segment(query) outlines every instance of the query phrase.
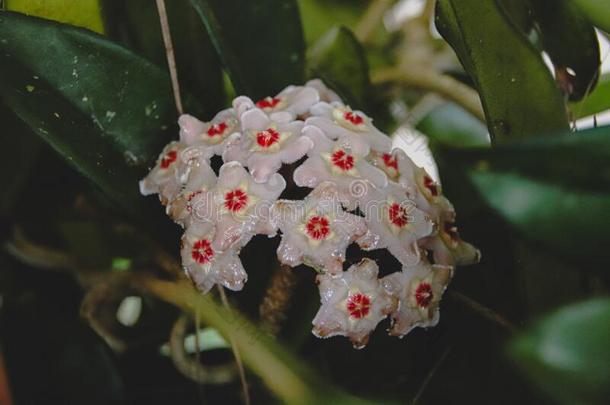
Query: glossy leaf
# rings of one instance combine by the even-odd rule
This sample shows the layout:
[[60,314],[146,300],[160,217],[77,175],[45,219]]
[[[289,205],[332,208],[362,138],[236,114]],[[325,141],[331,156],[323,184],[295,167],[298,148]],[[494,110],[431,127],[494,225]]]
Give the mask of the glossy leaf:
[[[203,105],[203,110],[199,111],[188,110],[188,113],[207,119],[226,106],[221,66],[213,46],[203,25],[188,0],[165,1],[175,54],[179,82],[182,92],[196,95]],[[167,71],[167,59],[161,32],[156,2],[148,0],[104,0],[105,19],[108,35],[112,40],[121,42],[138,54],[143,56]]]
[[104,33],[101,11],[100,0],[4,0],[6,10],[20,12],[29,15],[48,19],[68,24],[86,28],[99,33]]
[[489,206],[526,237],[554,250],[563,257],[601,263],[610,259],[610,252],[599,247],[610,243],[610,217],[606,214],[610,209],[610,171],[605,169],[610,155],[610,127],[603,127],[574,134],[524,141],[497,146],[493,149],[464,150],[447,153],[445,157],[454,169],[464,168],[475,190]]
[[247,0],[190,0],[205,25],[219,56],[228,72],[237,93],[259,98],[275,94],[288,85],[302,83],[304,76],[304,42],[298,7],[296,0],[262,0],[254,2]]
[[576,4],[592,23],[609,34],[610,32],[610,9],[606,0],[570,0]]
[[510,352],[523,371],[536,383],[561,403],[577,403],[604,404],[610,397],[610,352],[607,347],[610,340],[610,298],[600,298],[562,308],[545,318],[529,331],[511,343]]
[[600,113],[609,109],[610,109],[610,74],[605,74],[600,77],[598,84],[592,92],[584,97],[584,99],[579,102],[569,104],[574,119],[585,117]]
[[[487,120],[488,127],[493,138],[499,139],[524,137],[548,133],[554,130],[567,129],[568,124],[563,101],[550,73],[538,53],[521,31],[506,18],[497,4],[492,1],[481,2],[477,0],[441,0],[437,3],[436,16],[436,27],[455,50],[463,66],[473,80],[481,97]],[[499,38],[503,43],[498,46]]]
[[169,139],[167,130],[173,125],[176,116],[168,76],[162,71],[141,58],[97,35],[81,29],[4,11],[0,16],[0,95],[14,113],[82,173],[92,180],[114,199],[133,212],[137,212],[142,200],[138,192],[138,181],[155,159],[163,146]]
[[321,38],[316,43],[308,52],[308,67],[310,77],[319,77],[346,99],[354,102],[359,106],[363,105],[370,82],[368,65],[364,49],[352,32],[345,27],[334,27]]
[[427,135],[431,142],[431,146],[439,145],[462,148],[485,146],[489,146],[490,142],[489,135],[486,126],[477,119],[460,107],[451,103],[446,103],[436,108],[423,118],[416,126],[417,129]]
[[595,86],[599,75],[600,57],[599,45],[595,29],[575,5],[569,0],[531,0],[536,12],[536,20],[540,30],[543,47],[550,57],[555,67],[556,73],[556,80],[560,88],[567,94],[571,100],[579,100]]

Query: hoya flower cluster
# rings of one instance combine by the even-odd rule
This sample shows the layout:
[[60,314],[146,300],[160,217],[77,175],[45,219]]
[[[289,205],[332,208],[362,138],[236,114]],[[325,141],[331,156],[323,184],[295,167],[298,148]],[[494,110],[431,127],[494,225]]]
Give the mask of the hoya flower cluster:
[[[276,256],[282,264],[292,267],[303,264],[316,269],[322,305],[313,321],[313,333],[320,337],[347,336],[356,347],[363,347],[379,322],[388,316],[392,319],[390,334],[404,337],[412,328],[434,326],[438,321],[439,301],[452,276],[455,265],[478,261],[479,252],[471,245],[461,240],[456,230],[454,209],[442,193],[441,187],[421,168],[417,167],[403,151],[391,148],[391,139],[373,126],[372,119],[346,105],[319,80],[312,80],[304,86],[290,86],[277,95],[255,102],[244,96],[235,99],[230,108],[220,112],[208,123],[188,115],[180,116],[180,139],[167,145],[151,172],[140,184],[142,194],[158,194],[170,217],[185,229],[181,244],[182,263],[189,278],[205,294],[217,283],[232,290],[242,290],[248,276],[239,257],[240,250],[257,234],[282,237]],[[368,258],[344,270],[346,249],[354,242],[364,250],[387,249],[401,264],[403,268],[380,279],[378,265]],[[278,199],[293,186],[312,189],[304,200]],[[302,161],[294,170],[292,179],[286,179],[278,173],[281,166]],[[213,155],[221,156],[223,163],[217,173],[210,167]]]

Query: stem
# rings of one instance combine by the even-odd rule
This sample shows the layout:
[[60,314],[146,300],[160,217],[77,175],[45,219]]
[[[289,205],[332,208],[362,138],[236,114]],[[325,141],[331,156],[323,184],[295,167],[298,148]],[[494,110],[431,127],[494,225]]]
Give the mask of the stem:
[[[250,399],[246,377],[244,368],[240,353],[239,347],[237,345],[235,339],[232,334],[228,334],[229,338],[232,348],[237,366],[238,371],[241,383],[244,396],[245,403],[248,405],[250,404]],[[217,285],[221,300],[224,306],[227,311],[231,311],[231,307],[229,303],[223,286]]]
[[437,360],[428,374],[424,380],[412,402],[412,405],[416,404],[420,399],[432,378],[453,348],[452,346],[448,346],[442,354]]
[[181,99],[179,84],[174,51],[165,4],[164,0],[156,0],[157,7],[159,15],[161,28],[163,37],[166,54],[172,85],[173,92],[177,111],[181,116],[184,112]]
[[39,269],[64,270],[69,270],[75,267],[77,261],[66,252],[59,251],[45,246],[36,244],[28,239],[21,228],[16,226],[13,231],[13,239],[5,242],[4,247],[7,252],[21,262],[28,265]]
[[390,68],[373,72],[372,77],[373,83],[380,84],[391,82],[407,87],[411,86],[434,92],[442,96],[446,99],[454,102],[462,107],[480,120],[485,122],[485,117],[479,96],[474,90],[449,76],[440,74],[432,70],[411,66],[407,69]]
[[517,328],[514,324],[498,313],[491,309],[481,304],[469,297],[461,293],[454,291],[449,291],[449,297],[458,302],[482,317],[498,325],[505,329],[512,334],[517,332]]
[[369,6],[363,16],[354,29],[354,34],[362,44],[370,42],[375,31],[379,26],[387,9],[391,6],[394,0],[372,0]]
[[278,334],[286,317],[286,313],[289,307],[296,282],[296,277],[291,267],[284,265],[276,267],[265,293],[265,296],[259,308],[262,329],[274,336]]

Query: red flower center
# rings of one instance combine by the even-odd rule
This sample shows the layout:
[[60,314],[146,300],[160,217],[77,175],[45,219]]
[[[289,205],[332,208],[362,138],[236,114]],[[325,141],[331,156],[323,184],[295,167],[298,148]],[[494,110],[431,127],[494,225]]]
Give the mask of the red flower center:
[[246,192],[239,188],[234,190],[230,191],[225,194],[224,205],[229,211],[233,212],[237,212],[245,208],[248,202],[248,196]]
[[392,156],[392,155],[388,153],[384,153],[382,156],[383,161],[386,166],[387,167],[395,169],[393,170],[398,170],[398,164],[396,158]]
[[403,227],[409,223],[409,216],[406,208],[402,204],[396,203],[392,203],[388,209],[389,219],[391,223],[398,227]]
[[273,108],[277,106],[280,102],[281,100],[280,98],[272,97],[267,97],[263,99],[256,102],[256,106],[259,108],[264,109]]
[[430,284],[426,282],[421,282],[418,286],[415,292],[415,298],[418,306],[422,308],[427,308],[430,304],[434,296],[433,293],[432,288]]
[[356,125],[360,125],[364,123],[364,121],[363,117],[353,112],[349,111],[343,113],[343,118],[351,123],[351,124]]
[[347,302],[347,309],[350,316],[354,318],[359,319],[366,317],[370,311],[371,302],[369,297],[361,293],[357,293],[349,296]]
[[424,187],[429,191],[431,195],[435,197],[439,195],[439,190],[438,186],[428,175],[424,175],[423,182]]
[[330,226],[328,218],[321,216],[315,216],[310,218],[306,225],[306,229],[307,235],[315,240],[322,240],[328,237],[330,233]]
[[192,251],[191,253],[193,260],[200,264],[204,264],[210,262],[214,254],[210,241],[206,239],[196,241],[193,245]]
[[280,136],[279,132],[272,128],[268,128],[267,130],[261,131],[256,134],[256,140],[258,145],[264,148],[268,148],[279,141]]
[[161,169],[166,169],[173,163],[177,160],[177,155],[178,157],[177,151],[169,151],[162,159],[160,165]]
[[210,137],[218,136],[222,136],[226,130],[227,130],[228,126],[225,122],[222,122],[218,124],[211,125],[207,131],[207,135]]
[[341,169],[345,171],[349,171],[353,168],[355,164],[355,160],[353,156],[341,149],[334,152],[331,156],[331,160],[332,164]]

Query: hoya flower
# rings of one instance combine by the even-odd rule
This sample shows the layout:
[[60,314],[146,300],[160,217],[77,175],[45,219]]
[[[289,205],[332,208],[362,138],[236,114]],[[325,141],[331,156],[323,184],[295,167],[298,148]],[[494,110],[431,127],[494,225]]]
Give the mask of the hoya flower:
[[335,92],[331,90],[324,84],[322,80],[318,79],[313,79],[306,82],[305,86],[313,88],[317,90],[319,95],[320,101],[329,103],[336,102],[342,103],[341,99]]
[[446,288],[452,277],[453,271],[452,266],[432,265],[422,261],[416,265],[403,268],[403,271],[394,273],[381,279],[381,283],[389,294],[398,299],[398,307],[391,315],[393,323],[389,334],[402,337],[415,327],[428,327],[435,326],[439,320],[439,303]]
[[434,231],[433,223],[425,213],[417,207],[413,200],[409,196],[405,187],[395,183],[391,183],[383,190],[374,190],[368,194],[360,208],[365,216],[368,232],[361,238],[357,242],[362,249],[369,250],[385,248],[404,265],[411,265],[420,261],[419,250],[417,244],[418,240],[430,235]]
[[370,118],[360,111],[353,111],[349,108],[338,102],[329,103],[321,102],[313,106],[310,111],[312,116],[306,120],[306,125],[311,125],[320,128],[329,138],[333,139],[348,140],[352,146],[354,152],[364,156],[368,154],[371,149],[382,152],[389,152],[391,148],[391,139],[374,127]]
[[348,140],[338,141],[331,141],[318,127],[306,126],[303,130],[304,135],[311,139],[314,145],[312,149],[307,152],[308,159],[294,171],[294,181],[299,186],[313,188],[325,181],[329,181],[335,184],[342,200],[346,203],[349,209],[353,209],[358,205],[358,201],[372,188],[371,184],[377,187],[385,187],[387,183],[387,178],[384,173],[367,162],[363,155],[357,154],[352,148]]
[[256,183],[252,177],[239,162],[230,162],[224,164],[220,169],[218,179],[213,187],[192,197],[190,202],[192,209],[192,217],[191,222],[211,223],[215,225],[216,231],[214,242],[221,250],[226,250],[233,244],[244,245],[256,234],[260,233],[272,236],[276,234],[276,227],[270,224],[270,208],[285,188],[286,184],[282,176],[275,174],[265,183]]
[[181,115],[178,122],[180,127],[180,139],[190,147],[184,152],[186,159],[201,156],[208,160],[215,155],[221,155],[224,150],[225,146],[230,135],[240,131],[240,124],[232,108],[219,112],[210,122],[203,122],[192,116],[187,114]]
[[141,194],[145,195],[158,194],[163,205],[167,205],[171,201],[180,193],[182,185],[185,181],[184,177],[186,168],[186,163],[181,160],[181,152],[187,147],[183,143],[174,141],[167,145],[159,156],[155,166],[150,172],[139,184]]
[[302,201],[278,200],[273,208],[273,219],[279,227],[282,233],[282,240],[277,252],[280,262],[293,267],[303,263],[315,268],[319,271],[337,274],[342,272],[346,249],[349,245],[366,232],[366,228],[363,218],[344,211],[334,185],[327,182],[321,184],[315,189]]
[[191,280],[202,293],[207,293],[215,284],[219,284],[229,289],[236,291],[241,290],[247,280],[247,275],[238,256],[240,246],[233,246],[223,250],[214,241],[218,239],[214,225],[210,223],[200,223],[188,228],[181,239],[181,251],[182,263],[186,273]]
[[269,114],[272,119],[285,122],[291,120],[308,113],[312,105],[316,104],[319,100],[319,95],[317,90],[313,87],[301,86],[288,86],[278,94],[272,97],[271,96],[263,98],[255,103],[256,107]]
[[440,222],[438,233],[433,236],[420,241],[420,246],[424,248],[432,251],[434,262],[438,264],[451,265],[465,265],[477,263],[481,260],[481,254],[479,250],[471,244],[461,239],[456,225],[453,220],[445,219]]
[[242,131],[240,135],[232,136],[223,155],[224,162],[237,161],[248,167],[256,182],[265,182],[272,174],[277,172],[284,163],[289,164],[294,162],[304,156],[307,151],[313,147],[312,141],[308,138],[300,135],[303,125],[303,121],[277,122],[272,120],[260,109],[255,108],[242,114],[241,119]]
[[353,265],[346,271],[336,276],[328,274],[318,275],[318,279],[321,301],[321,306],[313,321],[314,328],[312,332],[318,337],[326,338],[339,335],[348,337],[356,348],[363,348],[367,343],[370,335],[380,321],[393,311],[396,305],[395,299],[389,295],[378,280],[378,265],[370,259],[363,259],[360,263]]
[[207,192],[215,186],[217,180],[217,176],[206,160],[201,157],[197,159],[192,159],[189,163],[189,167],[187,180],[179,195],[167,205],[167,214],[176,222],[186,228],[190,226],[194,218],[194,211],[196,207],[194,204],[198,202],[196,197]]

